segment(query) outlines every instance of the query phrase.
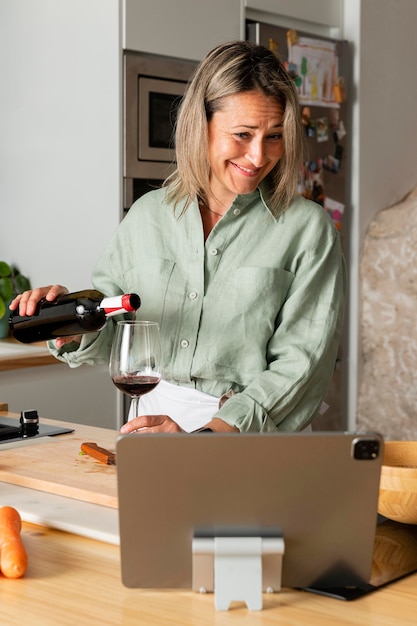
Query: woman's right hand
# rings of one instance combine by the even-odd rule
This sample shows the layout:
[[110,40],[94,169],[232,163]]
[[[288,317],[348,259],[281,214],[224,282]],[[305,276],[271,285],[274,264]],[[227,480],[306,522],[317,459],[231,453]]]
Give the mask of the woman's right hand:
[[[50,302],[56,300],[56,298],[69,292],[67,288],[61,285],[55,284],[26,291],[16,296],[10,304],[10,310],[13,311],[18,309],[20,316],[31,316],[36,312],[37,306],[40,300],[44,299]],[[79,342],[81,340],[81,336],[72,336],[68,337],[58,337],[56,340],[56,347],[59,349],[64,345],[73,341]]]

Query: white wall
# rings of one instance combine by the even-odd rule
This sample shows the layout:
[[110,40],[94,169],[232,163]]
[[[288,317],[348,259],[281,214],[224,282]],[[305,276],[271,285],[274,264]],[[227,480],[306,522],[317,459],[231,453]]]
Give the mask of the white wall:
[[[89,287],[92,268],[104,245],[119,222],[121,207],[121,38],[119,0],[0,0],[0,213],[0,260],[18,264],[22,272],[28,275],[34,286],[58,282],[73,290]],[[2,398],[14,410],[30,407],[37,408],[41,416],[106,426],[117,426],[118,396],[105,369],[83,367],[74,371],[58,365],[1,373]]]
[[361,17],[360,88],[363,95],[360,99],[360,151],[361,155],[360,208],[360,235],[362,240],[369,223],[377,211],[397,203],[417,184],[417,129],[416,116],[417,90],[416,69],[417,47],[417,2],[413,0],[362,0]]
[[417,86],[415,67],[417,52],[416,26],[417,22],[417,2],[413,0],[345,0],[343,36],[352,42],[354,57],[352,98],[354,107],[353,111],[352,172],[350,273],[349,334],[349,424],[354,427],[359,383],[361,372],[360,318],[361,301],[360,297],[359,270],[362,247],[367,228],[377,212],[396,203],[417,185],[417,125],[415,121],[415,108],[417,100]]
[[0,0],[0,73],[1,105],[0,128],[0,196],[1,206],[0,259],[18,263],[22,271],[28,274],[35,286],[59,281],[73,290],[90,285],[90,272],[104,244],[118,223],[121,204],[121,148],[120,144],[121,80],[119,0]]

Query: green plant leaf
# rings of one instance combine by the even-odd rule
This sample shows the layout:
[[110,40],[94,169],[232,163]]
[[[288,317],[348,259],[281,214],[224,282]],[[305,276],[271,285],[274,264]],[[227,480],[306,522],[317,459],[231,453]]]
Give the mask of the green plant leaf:
[[2,300],[6,301],[6,302],[12,298],[13,294],[13,287],[11,279],[6,277],[2,277],[4,278],[0,278],[0,301]]
[[17,293],[21,293],[31,288],[30,283],[30,282],[26,277],[21,274],[18,274],[15,278],[15,285]]
[[4,302],[0,297],[0,318],[1,320],[4,316],[6,312],[6,307]]
[[11,275],[11,268],[6,262],[0,261],[0,277],[7,277]]

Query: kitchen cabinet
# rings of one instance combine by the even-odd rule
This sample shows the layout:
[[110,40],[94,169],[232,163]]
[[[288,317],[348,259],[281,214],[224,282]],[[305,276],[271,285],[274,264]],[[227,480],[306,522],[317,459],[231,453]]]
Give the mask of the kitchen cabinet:
[[22,362],[18,369],[6,370],[2,369],[0,381],[0,401],[8,403],[10,411],[20,414],[21,410],[37,409],[39,415],[47,418],[72,421],[77,423],[107,428],[117,429],[119,425],[118,417],[119,413],[119,396],[111,380],[106,367],[102,366],[89,367],[85,365],[75,369],[68,368],[65,364],[55,361],[55,363],[42,366],[27,366]]
[[123,23],[123,49],[141,51],[168,56],[194,60],[199,60],[212,48],[225,41],[244,38],[244,18],[242,0],[160,0],[124,0]]
[[343,0],[316,0],[308,2],[304,0],[245,0],[245,6],[247,10],[255,10],[269,13],[292,19],[296,19],[313,24],[318,24],[333,27],[341,27],[343,19]]

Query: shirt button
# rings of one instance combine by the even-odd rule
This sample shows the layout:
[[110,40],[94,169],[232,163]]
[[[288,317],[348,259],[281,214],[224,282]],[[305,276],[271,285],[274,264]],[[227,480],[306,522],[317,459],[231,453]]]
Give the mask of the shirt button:
[[196,299],[197,297],[197,293],[195,292],[190,292],[189,294],[189,298],[192,300]]
[[235,208],[233,212],[235,216],[239,216],[241,212],[242,211],[238,208]]
[[181,347],[186,348],[190,345],[189,344],[188,340],[184,339],[182,340],[181,341]]
[[210,250],[210,254],[213,256],[216,256],[218,254],[218,250],[215,248],[214,248]]

